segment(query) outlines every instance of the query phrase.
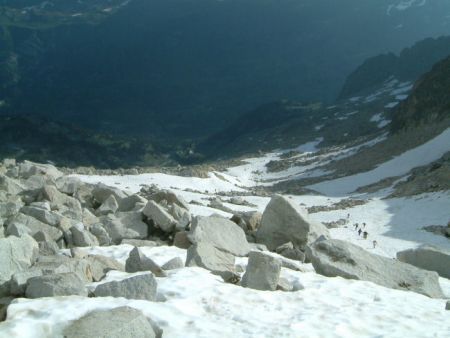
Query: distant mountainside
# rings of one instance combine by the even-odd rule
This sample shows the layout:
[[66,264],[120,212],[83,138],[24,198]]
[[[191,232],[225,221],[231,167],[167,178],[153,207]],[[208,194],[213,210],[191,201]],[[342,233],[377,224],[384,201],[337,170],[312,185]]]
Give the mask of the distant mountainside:
[[418,80],[409,97],[398,106],[398,108],[392,111],[392,131],[396,132],[402,130],[422,124],[431,124],[429,123],[441,124],[444,129],[445,125],[450,126],[450,56],[434,66],[431,71],[427,73]]
[[0,158],[6,158],[11,157],[20,160],[29,160],[43,162],[49,161],[61,166],[95,166],[99,168],[106,168],[129,167],[140,165],[145,166],[168,164],[168,159],[162,154],[166,149],[130,138],[120,138],[108,135],[97,133],[70,125],[53,122],[44,119],[28,117],[10,117],[0,116]]
[[80,124],[93,130],[136,135],[149,139],[157,139],[174,146],[184,141],[204,139],[229,125],[244,113],[264,104],[285,99],[304,101],[333,101],[347,74],[369,56],[392,50],[396,51],[420,39],[447,34],[450,30],[450,2],[446,0],[422,1],[383,0],[379,1],[337,0],[180,0],[82,1],[2,0],[0,6],[0,113],[40,116]]
[[429,38],[419,42],[412,46],[401,51],[399,55],[392,53],[384,54],[374,57],[368,59],[352,73],[348,77],[341,91],[339,98],[343,99],[368,93],[381,86],[383,82],[390,78],[394,78],[401,81],[415,81],[422,75],[430,70],[434,64],[450,55],[450,37],[441,37],[436,39]]

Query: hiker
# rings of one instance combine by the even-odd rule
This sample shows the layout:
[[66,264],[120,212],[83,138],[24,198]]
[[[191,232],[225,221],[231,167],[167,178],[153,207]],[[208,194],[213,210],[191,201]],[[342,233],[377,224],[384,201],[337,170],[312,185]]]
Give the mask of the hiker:
[[373,248],[375,249],[377,245],[377,241],[375,240],[373,240]]
[[356,223],[354,225],[356,231],[358,228],[358,223]]
[[363,223],[363,228],[367,227],[366,226],[366,223]]
[[350,217],[350,213],[347,214],[347,219],[351,218]]
[[364,231],[363,236],[364,239],[367,239],[368,236],[368,232],[366,231]]
[[360,236],[362,231],[360,228],[358,231],[358,235]]

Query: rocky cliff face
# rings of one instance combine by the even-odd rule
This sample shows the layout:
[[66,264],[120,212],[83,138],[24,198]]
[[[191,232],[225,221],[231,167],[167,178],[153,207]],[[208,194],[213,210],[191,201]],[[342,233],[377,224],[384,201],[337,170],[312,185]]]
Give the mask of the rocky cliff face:
[[450,97],[448,94],[450,87],[450,57],[434,65],[432,70],[423,76],[416,84],[410,96],[397,109],[392,112],[392,131],[396,132],[404,129],[426,123],[441,123],[443,128],[449,124],[450,116]]
[[431,70],[434,64],[450,55],[450,37],[441,37],[436,39],[429,38],[419,42],[409,48],[403,49],[399,55],[392,53],[384,54],[367,59],[364,63],[349,75],[342,89],[339,97],[342,99],[360,95],[375,90],[383,84],[383,82],[390,78],[394,78],[400,81],[415,81],[422,75]]

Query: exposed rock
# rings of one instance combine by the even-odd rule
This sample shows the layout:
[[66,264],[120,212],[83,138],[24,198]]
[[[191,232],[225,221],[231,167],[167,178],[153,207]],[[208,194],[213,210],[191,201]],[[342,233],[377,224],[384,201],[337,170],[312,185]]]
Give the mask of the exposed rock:
[[149,201],[143,210],[143,214],[153,221],[155,225],[165,232],[169,232],[173,231],[177,222],[175,220],[165,209],[153,201]]
[[200,243],[207,243],[224,252],[227,252],[236,256],[245,256],[249,253],[250,248],[243,230],[233,222],[225,218],[211,217],[205,217],[197,216],[193,220],[189,237],[190,241],[195,244]]
[[148,234],[148,226],[141,219],[142,217],[140,213],[136,212],[128,212],[126,213],[118,213],[114,215],[111,214],[104,218],[102,218],[103,227],[107,232],[111,239],[113,243],[118,244],[125,238],[130,239],[143,239],[147,238]]
[[121,271],[125,271],[125,266],[121,263],[112,258],[106,256],[98,255],[90,255],[86,257],[87,262],[89,263],[93,279],[96,282],[102,280],[107,273],[112,270]]
[[99,218],[92,213],[88,208],[83,208],[81,218],[82,216],[82,222],[85,226],[89,227],[95,224],[101,223],[100,222]]
[[288,292],[294,291],[294,285],[290,281],[285,278],[279,278],[278,282],[277,287],[276,289],[281,291]]
[[114,213],[119,209],[119,205],[114,196],[112,195],[110,195],[101,205],[96,211],[98,215],[105,215],[110,213]]
[[156,299],[157,283],[152,274],[141,274],[117,281],[106,282],[98,285],[93,292],[96,297],[123,297],[129,299],[135,299],[153,301]]
[[79,187],[83,185],[83,182],[79,179],[75,177],[72,177],[65,176],[58,178],[55,183],[58,190],[63,193],[72,196],[74,196],[77,191]]
[[119,207],[118,211],[122,212],[126,212],[135,210],[136,205],[146,205],[148,201],[144,197],[134,194],[120,200]]
[[176,204],[172,204],[169,208],[169,213],[173,216],[177,223],[176,224],[175,228],[179,230],[185,230],[191,222],[192,218],[191,215],[188,210],[182,208]]
[[204,268],[214,273],[219,275],[226,274],[230,272],[234,272],[234,265],[235,257],[231,254],[227,252],[222,251],[216,248],[212,245],[207,242],[200,242],[196,244],[191,246],[187,251],[186,267],[191,267],[195,266]]
[[23,203],[18,201],[16,202],[10,202],[12,201],[8,202],[0,203],[0,217],[3,218],[8,218],[17,214],[22,207],[23,207]]
[[47,176],[55,180],[64,174],[52,165],[48,164],[42,164],[34,163],[29,161],[25,161],[19,164],[19,173],[20,177],[26,179],[34,175],[38,175]]
[[9,290],[9,282],[13,274],[27,270],[36,260],[38,253],[38,244],[33,238],[28,235],[19,238],[13,236],[6,238],[0,240],[0,296],[7,294]]
[[208,205],[208,207],[219,210],[229,213],[234,213],[234,211],[230,208],[224,205],[221,200],[217,198],[213,198]]
[[261,225],[262,215],[260,212],[254,211],[249,211],[247,212],[242,212],[234,214],[232,219],[236,224],[240,225],[241,223],[246,225],[244,230],[253,231],[257,230],[260,226]]
[[309,219],[307,211],[295,205],[286,198],[280,195],[274,195],[265,210],[262,217],[261,225],[256,234],[257,242],[265,244],[270,250],[274,250],[281,245],[290,241],[293,243],[294,247],[304,251],[307,244],[313,242],[322,235],[328,237],[328,230],[322,224]]
[[445,310],[446,308],[446,310],[450,310],[450,301],[447,301],[446,304]]
[[13,300],[14,299],[10,297],[6,297],[4,298],[0,298],[0,322],[4,321],[6,319],[7,313],[7,309],[10,304]]
[[95,200],[96,201],[100,204],[102,204],[112,195],[119,204],[121,202],[120,201],[128,196],[125,192],[119,189],[105,185],[106,184],[99,183],[93,188],[92,193],[93,196]]
[[108,233],[101,224],[95,224],[90,227],[90,232],[96,237],[98,241],[100,246],[110,246],[112,241]]
[[125,265],[125,271],[131,273],[142,271],[150,271],[157,277],[166,277],[167,275],[163,269],[156,263],[151,259],[145,256],[139,249],[140,248],[135,247],[130,253]]
[[43,275],[55,274],[72,272],[78,275],[84,282],[88,283],[93,281],[91,267],[88,261],[84,259],[69,258],[69,257],[58,255],[53,256],[40,256],[37,261],[33,267],[34,268],[42,270]]
[[278,283],[282,264],[281,260],[265,253],[256,251],[252,251],[249,255],[248,265],[245,273],[242,278],[241,284],[242,286],[258,290],[267,290],[272,291],[276,290]]
[[25,190],[25,188],[20,182],[16,180],[0,174],[0,190],[3,190],[12,195],[17,195],[23,191]]
[[156,334],[149,320],[138,310],[128,307],[121,307],[110,310],[92,311],[81,318],[73,322],[64,329],[63,336],[66,338],[155,338]]
[[28,206],[24,206],[20,211],[24,214],[33,217],[43,223],[56,227],[59,225],[63,216],[57,214],[53,212],[47,210],[43,208]]
[[307,248],[313,265],[317,273],[330,277],[340,276],[344,278],[369,281],[389,288],[413,291],[434,298],[442,298],[443,296],[437,273],[419,269],[411,265],[370,253],[359,247],[350,243],[340,240],[325,240],[319,241]]
[[75,295],[86,296],[88,294],[83,282],[76,273],[63,273],[33,277],[28,280],[26,290],[26,298],[32,298],[50,297],[63,296]]
[[188,232],[186,231],[183,231],[175,233],[173,244],[175,246],[179,248],[186,249],[188,249],[192,244],[190,240],[189,241]]
[[276,250],[277,253],[287,258],[303,262],[305,261],[305,254],[300,250],[296,248],[294,248],[294,246],[292,242],[288,242],[278,247]]
[[186,265],[180,257],[176,257],[174,258],[173,258],[167,262],[161,267],[162,269],[167,271],[168,270],[180,269],[184,267]]
[[121,244],[126,244],[131,245],[135,247],[156,247],[161,245],[157,243],[158,242],[148,240],[130,239],[123,239],[121,242]]
[[[6,223],[7,227],[6,233],[11,235],[22,236],[17,232],[25,231],[30,235],[34,237],[37,233],[42,232],[46,234],[51,239],[55,241],[59,241],[63,236],[63,232],[56,227],[50,225],[42,222],[31,216],[19,213],[14,216],[8,219]],[[22,230],[18,230],[19,227]],[[27,228],[22,228],[25,226]]]
[[80,223],[75,226],[71,227],[70,230],[72,234],[72,239],[75,246],[83,247],[92,246],[98,246],[99,242],[95,236],[85,229],[82,223]]
[[425,245],[415,249],[411,249],[403,251],[397,253],[397,259],[402,262],[410,264],[422,269],[433,271],[437,272],[442,277],[450,279],[450,252],[442,250],[431,246]]
[[56,242],[54,241],[38,241],[39,249],[39,255],[44,256],[48,256],[55,255],[59,252],[59,248]]
[[161,190],[157,192],[150,195],[149,198],[159,204],[160,203],[165,200],[168,204],[169,205],[171,205],[175,204],[182,208],[186,210],[189,210],[189,206],[187,202],[183,199],[183,197],[177,195],[173,192],[168,190]]

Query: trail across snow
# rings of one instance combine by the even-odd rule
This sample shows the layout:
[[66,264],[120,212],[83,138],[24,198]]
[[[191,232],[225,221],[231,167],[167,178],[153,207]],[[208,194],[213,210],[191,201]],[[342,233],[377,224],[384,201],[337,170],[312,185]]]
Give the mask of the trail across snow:
[[308,187],[328,196],[342,196],[353,192],[360,187],[366,186],[379,181],[385,178],[406,175],[411,169],[428,164],[442,157],[446,152],[450,151],[450,128],[433,139],[418,147],[412,149],[400,155],[370,171],[329,181],[322,182]]

